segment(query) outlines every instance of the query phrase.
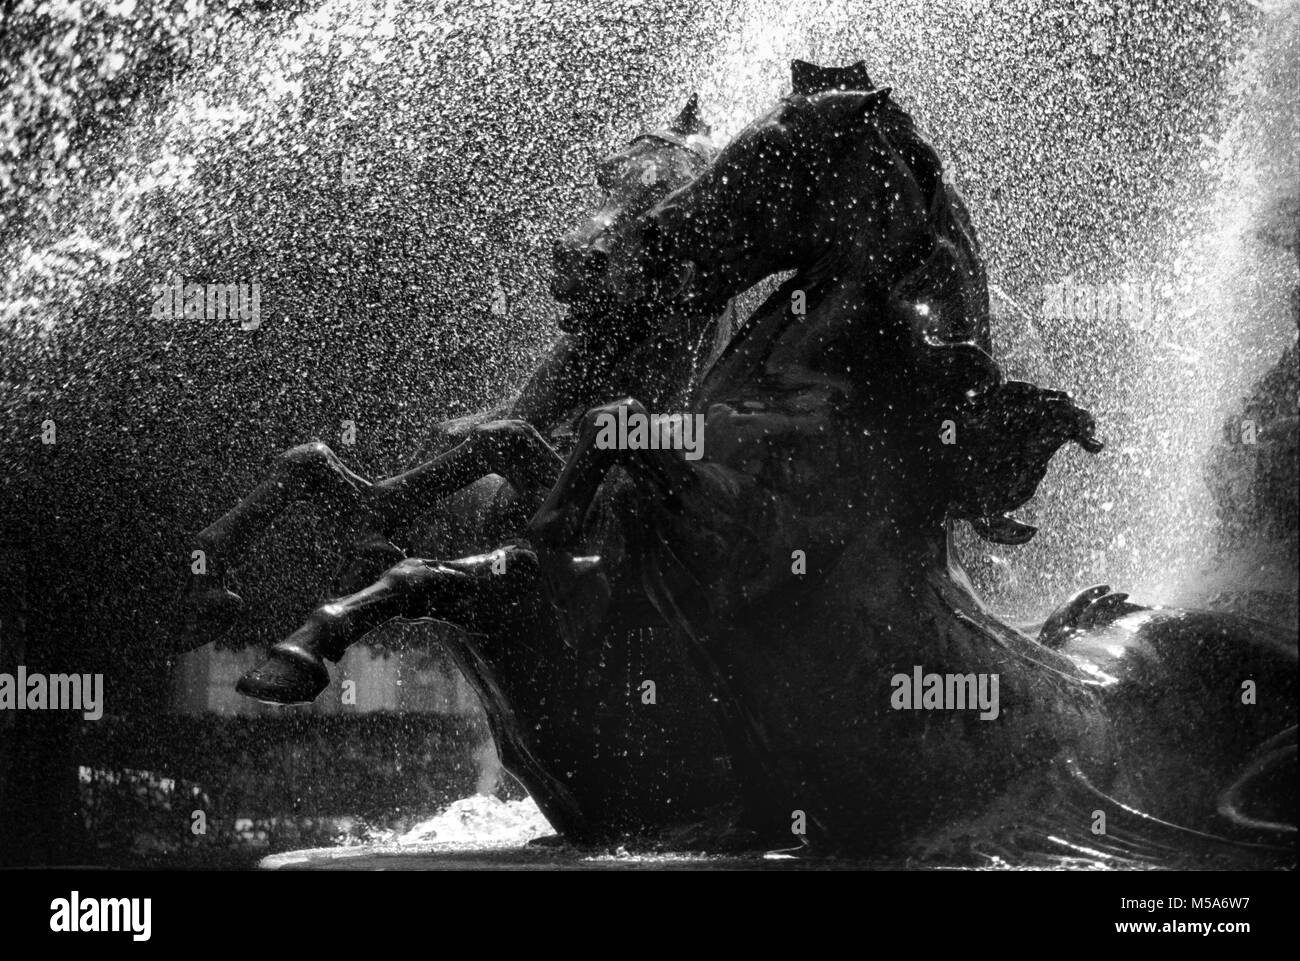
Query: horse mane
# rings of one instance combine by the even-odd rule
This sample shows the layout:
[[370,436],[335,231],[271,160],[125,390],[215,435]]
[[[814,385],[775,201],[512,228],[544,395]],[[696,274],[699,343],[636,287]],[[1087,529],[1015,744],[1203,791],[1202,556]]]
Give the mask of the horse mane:
[[1068,395],[1026,383],[1003,381],[1000,369],[992,357],[986,273],[969,213],[957,192],[942,177],[942,162],[907,111],[886,96],[877,113],[877,129],[905,163],[928,199],[928,221],[938,248],[914,272],[923,273],[931,260],[955,256],[967,258],[971,275],[963,288],[963,321],[972,322],[968,343],[946,344],[931,356],[930,364],[937,372],[945,353],[959,371],[966,363],[964,377],[969,382],[985,370],[979,363],[969,364],[972,342],[996,372],[996,380],[978,396],[943,400],[937,394],[932,400],[957,423],[964,439],[960,448],[941,449],[937,465],[950,491],[946,520],[968,519],[980,537],[998,543],[1025,543],[1038,529],[1011,519],[1009,513],[1027,502],[1041,484],[1051,459],[1061,445],[1072,440],[1093,454],[1101,449],[1092,417],[1072,403]]
[[824,66],[796,59],[791,62],[792,97],[809,97],[828,91],[856,91],[881,94],[875,113],[877,128],[904,159],[911,173],[933,205],[943,187],[942,164],[936,152],[921,135],[912,116],[892,98],[892,91],[888,88],[880,89],[870,77],[863,59],[846,66]]
[[877,127],[905,161],[911,174],[922,188],[924,194],[933,206],[940,193],[947,193],[944,189],[942,163],[937,153],[921,134],[913,117],[887,94],[877,109]]
[[943,178],[943,164],[938,154],[922,134],[913,117],[887,94],[877,109],[877,130],[902,159],[927,201],[927,223],[935,246],[945,246],[945,251],[929,250],[923,256],[922,265],[932,256],[947,256],[967,260],[976,301],[965,303],[966,312],[974,327],[970,339],[983,351],[992,354],[986,274],[982,258],[981,247],[968,210],[960,196]]

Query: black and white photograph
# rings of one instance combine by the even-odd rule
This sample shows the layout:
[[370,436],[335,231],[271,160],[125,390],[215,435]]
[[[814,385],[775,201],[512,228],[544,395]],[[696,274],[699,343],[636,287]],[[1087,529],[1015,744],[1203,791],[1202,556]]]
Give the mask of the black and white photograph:
[[[1018,903],[1058,937],[1235,951],[1281,932],[1296,858],[1300,432],[1300,0],[0,0],[0,877],[5,931],[57,943],[330,949],[332,913],[399,933],[437,922],[488,933],[522,900],[583,930],[605,898],[653,909],[662,897],[741,904],[741,929],[765,925],[763,897],[832,899],[959,939],[921,905],[943,902],[955,928]],[[239,920],[209,933],[191,905],[238,902]]]

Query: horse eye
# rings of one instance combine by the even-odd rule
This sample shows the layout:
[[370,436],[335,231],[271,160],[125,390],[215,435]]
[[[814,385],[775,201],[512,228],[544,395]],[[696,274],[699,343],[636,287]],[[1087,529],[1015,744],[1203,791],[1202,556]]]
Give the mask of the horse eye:
[[670,192],[669,185],[666,181],[657,181],[642,186],[640,192],[635,201],[635,205],[647,208],[656,203]]

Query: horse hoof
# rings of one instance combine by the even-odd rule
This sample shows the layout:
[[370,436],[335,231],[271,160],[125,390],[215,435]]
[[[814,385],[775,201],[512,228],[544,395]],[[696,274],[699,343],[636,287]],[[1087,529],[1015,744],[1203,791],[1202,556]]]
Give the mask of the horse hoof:
[[1128,602],[1129,594],[1121,592],[1112,592],[1092,601],[1079,617],[1077,626],[1084,631],[1107,626],[1125,615],[1145,609],[1140,605]]
[[289,705],[311,703],[328,687],[330,680],[328,669],[321,658],[299,647],[288,645],[278,645],[272,648],[266,660],[243,675],[237,683],[236,689],[239,694],[273,705]]
[[180,648],[185,651],[194,650],[218,639],[229,630],[245,607],[243,598],[221,585],[208,585],[196,588],[192,587],[183,593],[179,602],[182,613],[182,623],[180,631]]
[[1079,620],[1092,602],[1110,593],[1110,587],[1106,585],[1094,585],[1076,592],[1063,604],[1056,608],[1043,624],[1039,632],[1039,642],[1050,648],[1060,648],[1079,627]]

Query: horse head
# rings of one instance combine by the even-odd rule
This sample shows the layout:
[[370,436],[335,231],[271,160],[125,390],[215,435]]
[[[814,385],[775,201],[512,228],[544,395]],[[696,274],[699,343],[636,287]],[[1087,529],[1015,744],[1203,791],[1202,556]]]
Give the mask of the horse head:
[[563,424],[561,434],[569,429],[574,419],[600,400],[628,392],[658,400],[679,395],[691,380],[695,362],[703,359],[718,331],[730,325],[724,304],[711,314],[679,304],[645,305],[629,303],[618,277],[606,270],[609,249],[630,244],[638,218],[667,193],[681,185],[705,167],[713,152],[708,127],[700,117],[697,97],[692,95],[675,119],[663,127],[641,134],[599,164],[596,177],[600,198],[579,223],[554,240],[552,294],[569,309],[558,325],[567,336],[560,339],[512,408],[512,417]]
[[[987,289],[977,243],[962,201],[942,177],[942,164],[887,89],[855,89],[871,83],[860,63],[849,68],[820,68],[795,62],[794,91],[739,133],[698,175],[660,200],[640,218],[640,236],[624,231],[587,266],[602,274],[625,302],[719,304],[775,272],[795,271],[790,287],[806,292],[807,299],[847,295],[854,313],[873,312],[878,316],[856,327],[857,349],[903,356],[923,353],[924,341],[970,342],[986,355],[990,350]],[[978,376],[987,379],[991,361],[983,359]]]
[[[865,119],[887,99],[888,91],[828,91],[810,95],[792,94],[739,133],[697,177],[669,195],[645,214],[640,242],[623,251],[640,259],[630,264],[611,263],[611,268],[630,281],[638,297],[709,299],[729,297],[773,273],[790,270],[812,272],[819,264],[827,268],[839,243],[866,226],[848,221],[869,218],[877,233],[883,232],[883,194],[877,202],[861,202],[867,172],[851,158],[865,146],[870,128]],[[849,178],[841,173],[856,166],[862,176]]]
[[589,217],[554,241],[552,295],[570,308],[564,327],[571,330],[597,324],[597,319],[625,312],[630,305],[627,286],[618,272],[609,270],[611,251],[635,243],[638,219],[657,202],[701,172],[715,154],[708,125],[701,119],[697,95],[692,95],[677,116],[667,126],[641,134],[599,164],[595,178],[602,197]]
[[[701,384],[699,398],[733,394],[740,385],[774,377],[786,384],[829,384],[853,418],[883,428],[886,415],[908,464],[899,482],[918,480],[923,513],[970,520],[984,537],[1020,543],[1034,531],[1003,516],[1030,497],[1055,450],[1069,439],[1098,451],[1091,419],[1064,394],[1006,383],[992,355],[986,278],[978,240],[961,197],[944,178],[941,160],[888,89],[872,88],[863,64],[830,68],[795,62],[792,93],[739,133],[699,175],[655,204],[641,219],[641,237],[609,253],[603,267],[630,291],[624,295],[652,302],[718,303],[777,271],[794,274],[742,328]],[[941,424],[959,425],[960,445],[941,440]]]

